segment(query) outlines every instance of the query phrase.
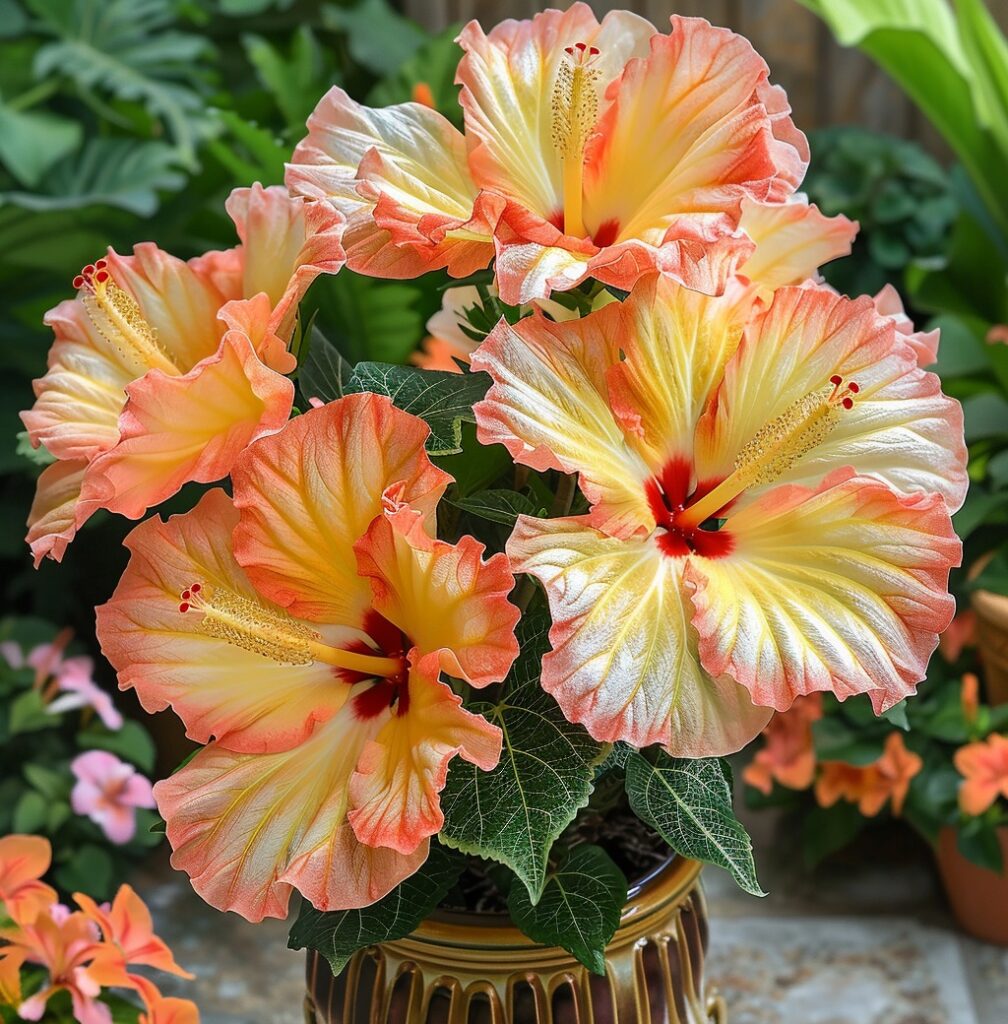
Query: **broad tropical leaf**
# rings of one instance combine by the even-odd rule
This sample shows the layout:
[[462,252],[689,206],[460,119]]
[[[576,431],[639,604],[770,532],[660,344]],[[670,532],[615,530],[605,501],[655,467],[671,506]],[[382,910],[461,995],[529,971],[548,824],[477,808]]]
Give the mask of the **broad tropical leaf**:
[[518,515],[525,514],[534,516],[543,512],[531,498],[524,494],[512,490],[502,489],[492,489],[478,492],[470,496],[450,499],[452,504],[459,508],[483,519],[513,527]]

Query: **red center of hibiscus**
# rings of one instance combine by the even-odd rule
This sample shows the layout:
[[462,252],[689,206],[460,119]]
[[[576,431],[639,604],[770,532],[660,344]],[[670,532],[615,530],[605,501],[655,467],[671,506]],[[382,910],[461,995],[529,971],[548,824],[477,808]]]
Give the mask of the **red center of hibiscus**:
[[695,553],[704,557],[715,558],[727,556],[733,548],[734,541],[730,533],[704,523],[698,526],[683,526],[679,521],[686,507],[711,491],[717,485],[717,481],[700,482],[690,491],[692,473],[690,464],[685,458],[677,458],[669,461],[658,476],[647,482],[645,488],[650,507],[658,527],[657,542],[661,551],[670,557],[680,557]]
[[362,639],[346,646],[346,650],[368,655],[379,653],[384,656],[401,660],[402,668],[398,673],[378,679],[365,674],[337,668],[333,671],[339,679],[352,685],[371,681],[372,685],[355,695],[353,699],[354,713],[361,719],[370,719],[394,707],[397,715],[407,714],[409,705],[408,668],[405,656],[413,645],[401,630],[372,609],[366,614],[363,627],[375,646],[371,646]]

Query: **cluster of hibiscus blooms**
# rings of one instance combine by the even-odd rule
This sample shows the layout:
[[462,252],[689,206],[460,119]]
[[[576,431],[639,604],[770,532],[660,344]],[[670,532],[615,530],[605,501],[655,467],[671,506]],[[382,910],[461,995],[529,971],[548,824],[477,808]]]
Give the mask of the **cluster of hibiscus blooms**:
[[[358,908],[378,900],[422,864],[443,820],[438,796],[455,755],[487,770],[500,759],[502,733],[456,693],[502,681],[517,655],[515,572],[541,583],[553,620],[540,683],[595,739],[697,757],[735,752],[800,695],[869,695],[877,714],[912,694],[955,607],[946,584],[961,551],[950,520],[967,490],[961,410],[921,366],[935,358],[936,336],[915,332],[891,294],[849,299],[816,282],[818,265],[849,250],[856,224],[824,216],[797,193],[809,150],[765,64],[744,38],[699,19],[674,18],[667,34],[627,11],[597,17],[582,3],[484,31],[475,22],[463,29],[458,77],[465,132],[421,102],[369,110],[335,87],[318,104],[281,187],[238,189],[226,203],[242,244],[184,262],[146,243],[83,268],[75,296],[47,314],[57,339],[25,425],[57,460],[41,475],[28,538],[36,557],[58,557],[98,507],[138,519],[188,481],[218,482],[188,514],[148,518],[129,535],[130,563],[112,599],[97,611],[103,652],[150,712],[170,706],[205,749],[154,791],[178,865],[209,904],[253,919],[285,915],[293,889],[321,909]],[[463,279],[493,262],[498,299],[530,315],[502,320],[468,357],[491,386],[474,410],[479,442],[503,445],[525,472],[576,476],[588,511],[571,516],[569,495],[550,518],[520,515],[505,550],[487,559],[475,538],[437,539],[437,504],[453,480],[427,456],[428,425],[377,393],[352,394],[293,417],[290,344],[299,301],[315,276],[341,269],[397,279],[439,269]],[[593,309],[578,318],[543,303],[575,288]]]
[[[165,943],[154,934],[149,910],[129,885],[122,885],[111,904],[101,905],[82,893],[73,897],[79,909],[73,910],[58,901],[57,892],[40,880],[50,868],[51,850],[48,840],[38,836],[11,835],[0,838],[0,1006],[13,1006],[22,1020],[42,1021],[51,999],[61,992],[69,993],[74,1019],[82,1024],[112,1024],[112,1009],[101,997],[103,989],[122,989],[136,991],[144,1005],[137,1024],[199,1024],[199,1012],[192,1001],[162,995],[155,983],[134,968],[152,968],[187,978],[194,977],[177,964]],[[41,987],[29,993],[22,990],[22,970],[26,966],[46,972]]]

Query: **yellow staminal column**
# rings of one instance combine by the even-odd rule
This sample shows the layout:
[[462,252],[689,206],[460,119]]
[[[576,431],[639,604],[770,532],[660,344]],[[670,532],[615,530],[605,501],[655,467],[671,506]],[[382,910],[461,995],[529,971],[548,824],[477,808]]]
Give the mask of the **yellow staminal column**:
[[675,524],[682,529],[695,529],[751,487],[769,484],[781,476],[804,455],[822,443],[829,435],[839,420],[841,409],[852,409],[859,386],[850,381],[845,387],[840,376],[833,376],[829,385],[804,395],[773,420],[765,424],[741,450],[736,458],[733,472],[703,497],[676,515]]
[[99,260],[93,265],[88,265],[74,280],[74,286],[82,292],[81,299],[92,323],[105,340],[127,358],[135,360],[145,369],[154,368],[173,376],[182,373],[158,341],[154,329],[147,323],[137,302],[113,281],[105,260]]
[[596,88],[597,70],[593,66],[600,51],[583,43],[565,47],[565,56],[558,69],[552,100],[552,128],[553,142],[562,159],[563,175],[563,203],[564,233],[577,237],[583,237],[587,234],[583,220],[583,186],[585,146],[597,121],[598,111],[598,98]]
[[204,584],[196,582],[181,593],[179,611],[184,614],[194,611],[200,613],[199,631],[278,663],[288,665],[308,665],[316,662],[377,678],[397,675],[404,670],[403,659],[361,654],[330,646],[322,642],[322,636],[281,609],[268,607],[259,601],[223,588],[216,588],[212,591]]

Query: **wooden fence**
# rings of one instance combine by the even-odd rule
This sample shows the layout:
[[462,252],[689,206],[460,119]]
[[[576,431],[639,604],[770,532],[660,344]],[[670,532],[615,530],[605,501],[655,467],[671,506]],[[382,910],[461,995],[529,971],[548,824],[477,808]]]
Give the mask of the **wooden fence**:
[[[773,81],[786,87],[798,125],[806,131],[831,125],[853,123],[920,141],[932,152],[944,154],[943,143],[904,95],[872,62],[857,51],[840,48],[820,20],[794,0],[625,0],[621,4],[588,0],[599,16],[613,8],[629,8],[651,19],[660,28],[672,13],[704,16],[714,23],[728,26],[748,36],[770,65]],[[524,0],[404,0],[402,7],[414,19],[435,31],[476,17],[487,27],[506,17],[527,17],[545,6],[569,7],[567,2]],[[987,0],[1002,27],[1008,27],[1008,0]]]

